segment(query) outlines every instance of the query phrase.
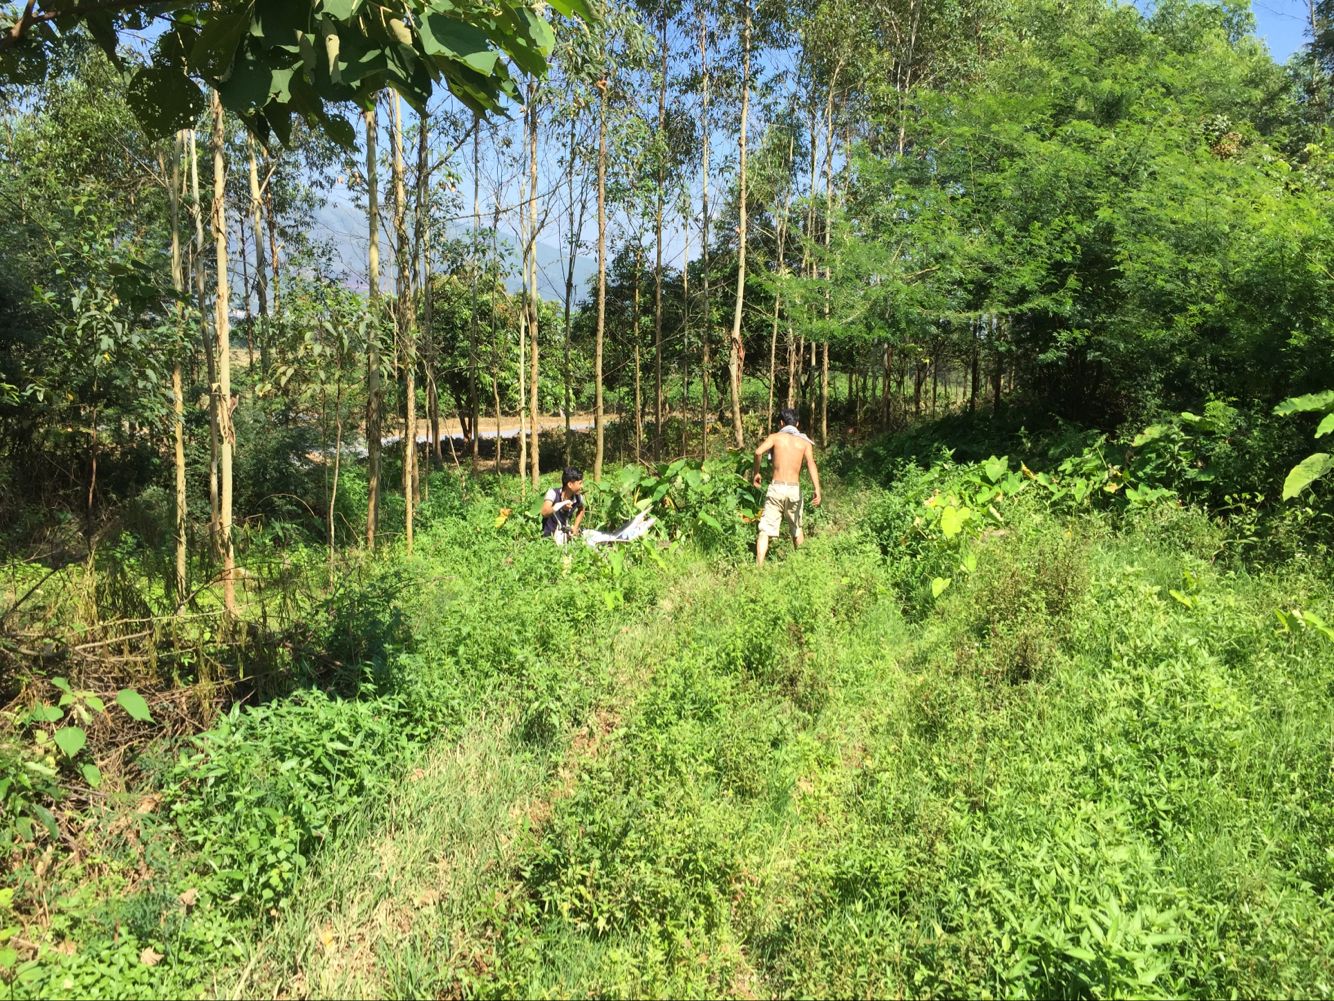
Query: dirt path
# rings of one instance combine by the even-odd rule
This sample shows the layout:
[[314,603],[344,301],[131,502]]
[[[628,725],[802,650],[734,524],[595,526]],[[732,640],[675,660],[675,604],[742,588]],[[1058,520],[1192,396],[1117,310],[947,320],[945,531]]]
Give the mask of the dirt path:
[[[544,433],[564,430],[565,418],[560,415],[539,415],[539,432]],[[441,419],[439,432],[444,437],[463,438],[462,423],[456,418]],[[571,428],[575,431],[586,431],[594,428],[595,415],[589,413],[571,414]],[[500,437],[511,438],[517,435],[520,424],[518,416],[502,416],[500,423]],[[483,440],[496,438],[496,422],[494,417],[484,417],[479,423],[479,435]],[[418,442],[430,441],[430,429],[424,420],[418,419]],[[384,442],[398,441],[402,431],[390,437],[386,437]]]
[[456,996],[470,977],[485,977],[496,958],[487,934],[488,916],[507,895],[524,892],[515,875],[518,861],[550,820],[554,809],[615,741],[641,695],[650,687],[659,651],[680,640],[679,610],[690,605],[691,594],[717,585],[711,574],[684,572],[640,618],[588,647],[587,662],[608,665],[590,709],[554,752],[537,753],[517,736],[513,717],[479,715],[458,739],[430,751],[364,833],[349,832],[322,857],[235,983],[217,983],[215,992],[228,996],[351,997],[404,996]]

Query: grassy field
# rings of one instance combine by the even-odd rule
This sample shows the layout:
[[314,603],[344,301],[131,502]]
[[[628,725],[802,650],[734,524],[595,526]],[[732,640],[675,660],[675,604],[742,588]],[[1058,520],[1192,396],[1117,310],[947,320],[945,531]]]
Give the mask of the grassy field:
[[518,517],[495,524],[513,483],[486,492],[436,485],[414,557],[379,560],[327,615],[328,641],[363,668],[359,683],[330,692],[312,689],[231,714],[186,746],[164,749],[112,814],[111,831],[46,873],[21,876],[6,904],[23,930],[14,994],[285,996],[1182,996],[1329,995],[1334,982],[1334,640],[1314,624],[1334,617],[1327,565],[1314,551],[1263,564],[1240,561],[1227,528],[1205,513],[1169,500],[1129,508],[1070,503],[1005,465],[943,463],[834,482],[801,553],[780,546],[762,571],[749,564],[750,527],[738,519],[670,546],[562,557]]

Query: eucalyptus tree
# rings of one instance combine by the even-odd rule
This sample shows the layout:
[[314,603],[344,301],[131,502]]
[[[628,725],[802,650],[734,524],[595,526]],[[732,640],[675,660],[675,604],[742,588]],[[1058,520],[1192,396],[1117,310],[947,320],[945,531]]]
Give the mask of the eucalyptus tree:
[[598,95],[597,213],[597,295],[594,358],[595,404],[595,436],[594,481],[600,481],[605,455],[605,422],[603,357],[606,325],[608,126],[616,127],[618,137],[626,123],[634,121],[636,112],[632,74],[647,65],[650,49],[646,34],[630,7],[604,6],[599,23],[599,57],[604,73],[595,83]]
[[564,143],[558,154],[558,166],[564,181],[565,234],[560,244],[563,257],[562,348],[562,383],[565,430],[564,454],[566,466],[572,463],[573,434],[571,423],[574,406],[572,373],[575,272],[580,250],[585,246],[583,236],[589,205],[591,180],[588,172],[598,170],[589,151],[596,126],[594,110],[601,92],[597,84],[603,79],[602,34],[577,22],[557,23],[557,46],[554,61],[559,77],[549,85],[552,128],[563,133]]

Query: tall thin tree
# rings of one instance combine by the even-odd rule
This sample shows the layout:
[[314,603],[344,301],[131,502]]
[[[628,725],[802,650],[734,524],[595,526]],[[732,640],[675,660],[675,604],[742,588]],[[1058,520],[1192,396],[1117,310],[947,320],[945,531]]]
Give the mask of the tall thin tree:
[[185,129],[176,134],[168,180],[171,234],[171,266],[174,289],[177,295],[176,315],[178,340],[174,354],[171,378],[172,388],[172,415],[175,482],[175,557],[173,582],[178,611],[184,606],[187,592],[187,510],[184,417],[184,400],[181,355],[185,342],[185,302],[188,290],[182,251],[180,209],[182,194],[181,160],[186,151]]
[[218,91],[211,91],[212,129],[213,191],[211,219],[216,259],[215,331],[217,347],[218,391],[214,398],[220,442],[220,491],[219,530],[222,555],[222,577],[225,610],[229,618],[235,618],[238,613],[235,591],[235,559],[232,530],[233,474],[233,451],[235,440],[233,425],[230,374],[230,331],[228,267],[228,240],[225,185],[226,177],[224,112]]
[[599,93],[599,139],[597,169],[597,307],[594,360],[595,398],[595,446],[594,481],[601,482],[605,451],[605,429],[603,375],[603,353],[606,311],[606,244],[607,218],[606,213],[607,101],[608,80],[602,79],[597,82]]
[[247,133],[247,145],[250,199],[249,212],[255,250],[256,295],[258,306],[258,329],[255,336],[259,343],[261,372],[266,375],[270,372],[270,355],[268,321],[269,314],[268,291],[268,266],[265,260],[264,238],[262,221],[263,205],[254,138]]
[[539,85],[534,78],[529,84],[527,130],[529,153],[529,184],[528,207],[529,228],[528,241],[525,251],[525,305],[530,347],[530,377],[529,381],[531,430],[530,474],[533,487],[538,487],[540,472],[539,329],[538,278],[536,255],[536,243],[539,225],[537,212],[538,172]]
[[403,471],[402,482],[405,505],[405,543],[407,555],[411,556],[413,547],[414,493],[414,468],[417,450],[415,374],[416,365],[415,312],[411,287],[411,271],[406,224],[406,197],[401,98],[395,91],[391,103],[392,180],[394,193],[395,262],[397,299],[395,313],[399,360],[402,368],[404,391]]
[[368,458],[368,487],[366,541],[367,548],[374,549],[378,520],[382,423],[382,406],[380,336],[380,291],[379,230],[377,126],[378,98],[364,114],[366,137],[366,164],[368,239],[368,295],[372,322],[368,325],[366,431]]
[[742,86],[742,98],[738,139],[739,161],[737,290],[729,349],[729,376],[734,442],[737,448],[744,447],[744,431],[741,412],[741,395],[744,364],[744,344],[742,332],[746,266],[747,232],[747,123],[750,83],[751,12],[748,1],[743,18],[742,37],[743,67]]

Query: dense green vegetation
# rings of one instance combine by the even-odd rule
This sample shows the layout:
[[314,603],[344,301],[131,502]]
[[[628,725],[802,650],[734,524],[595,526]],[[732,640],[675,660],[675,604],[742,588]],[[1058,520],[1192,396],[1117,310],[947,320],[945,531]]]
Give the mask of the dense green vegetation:
[[[1256,39],[1244,6],[1169,0],[1147,11],[1097,0],[486,4],[418,0],[70,5],[0,3],[0,985],[13,996],[1324,996],[1334,993],[1334,334],[1330,5],[1310,6],[1310,44],[1280,66]],[[761,491],[749,484],[750,450],[786,404],[819,444],[825,503],[806,512],[807,545],[753,565]],[[570,462],[586,467],[590,528],[653,514],[653,531],[633,544],[558,547],[538,535],[540,496]]]
[[351,994],[796,993],[1214,994],[1322,991],[1330,985],[1331,685],[1334,607],[1323,549],[1302,545],[1282,563],[1248,564],[1234,530],[1171,497],[1127,505],[1092,472],[1036,471],[1007,459],[912,466],[853,456],[807,549],[759,573],[724,537],[601,557],[538,544],[515,518],[495,523],[514,481],[493,494],[438,476],[414,558],[395,552],[353,573],[313,625],[330,656],[364,665],[361,676],[224,716],[202,736],[146,756],[134,793],[109,806],[118,823],[78,835],[84,849],[55,870],[23,869],[8,906],[45,944],[15,972],[22,995],[222,991]]

